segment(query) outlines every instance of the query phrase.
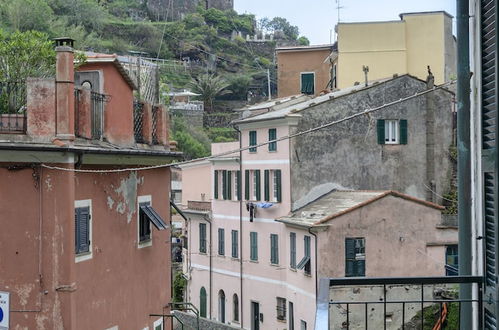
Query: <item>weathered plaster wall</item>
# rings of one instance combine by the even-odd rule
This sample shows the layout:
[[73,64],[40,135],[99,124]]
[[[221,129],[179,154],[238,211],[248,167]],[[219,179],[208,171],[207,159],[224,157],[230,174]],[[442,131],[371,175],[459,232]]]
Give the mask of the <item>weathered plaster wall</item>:
[[[376,190],[393,189],[422,199],[426,198],[427,186],[431,186],[426,181],[426,126],[427,96],[422,97],[387,107],[382,110],[291,140],[291,162],[292,202],[295,203],[301,198],[322,185],[336,186],[351,189],[365,189]],[[425,83],[407,76],[403,76],[318,105],[298,113],[303,117],[294,132],[301,131],[374,107],[408,96],[425,89]],[[435,92],[434,141],[435,190],[440,196],[449,189],[451,170],[449,155],[449,148],[452,143],[452,132],[451,93],[440,90]],[[408,123],[408,145],[381,145],[377,143],[376,119],[406,119]],[[436,202],[441,202],[437,197]]]

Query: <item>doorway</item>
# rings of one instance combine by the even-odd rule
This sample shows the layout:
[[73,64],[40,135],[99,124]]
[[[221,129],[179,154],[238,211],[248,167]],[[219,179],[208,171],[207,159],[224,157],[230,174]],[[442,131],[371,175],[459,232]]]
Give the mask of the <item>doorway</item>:
[[260,326],[259,325],[260,321],[259,314],[260,314],[259,309],[259,303],[257,302],[253,302],[252,300],[251,305],[251,330],[260,330]]

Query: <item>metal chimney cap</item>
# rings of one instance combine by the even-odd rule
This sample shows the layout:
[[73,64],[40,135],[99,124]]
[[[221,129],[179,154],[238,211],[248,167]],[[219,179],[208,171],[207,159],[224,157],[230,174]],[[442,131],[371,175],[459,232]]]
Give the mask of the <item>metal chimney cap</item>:
[[71,38],[67,37],[58,37],[60,38],[55,38],[53,39],[55,42],[56,47],[63,46],[67,46],[73,48],[75,40]]

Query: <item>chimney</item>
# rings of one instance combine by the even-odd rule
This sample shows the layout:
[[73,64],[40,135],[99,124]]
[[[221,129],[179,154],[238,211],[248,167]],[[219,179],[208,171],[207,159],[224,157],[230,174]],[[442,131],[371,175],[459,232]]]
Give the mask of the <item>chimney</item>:
[[70,38],[55,38],[56,49],[55,47],[56,55],[56,138],[63,140],[74,140],[75,136],[74,127],[75,116],[74,109],[74,53],[73,48],[74,40]]

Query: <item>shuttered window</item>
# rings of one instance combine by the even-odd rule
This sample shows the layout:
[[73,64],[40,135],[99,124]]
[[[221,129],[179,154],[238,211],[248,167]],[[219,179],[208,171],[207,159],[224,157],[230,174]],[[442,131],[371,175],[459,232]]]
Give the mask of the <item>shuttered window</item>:
[[280,203],[282,200],[282,189],[281,184],[282,186],[281,179],[281,170],[274,170],[273,172],[274,176],[273,181],[273,185],[274,201]]
[[314,94],[315,92],[314,79],[314,73],[301,73],[301,93],[306,94]]
[[[269,141],[275,140],[277,137],[277,135],[276,128],[272,128],[268,130],[268,137]],[[268,144],[268,150],[272,152],[277,150],[277,142],[272,142]]]
[[139,241],[142,242],[147,241],[151,239],[151,225],[149,220],[145,213],[140,210],[140,207],[151,205],[148,201],[143,203],[139,203]]
[[[257,132],[255,131],[250,131],[249,134],[249,144],[250,146],[254,146],[257,145]],[[255,148],[249,148],[249,152],[255,153],[257,150],[256,146]]]
[[265,201],[269,201],[270,199],[270,171],[268,170],[264,170],[264,199]]
[[399,120],[392,120],[378,119],[377,122],[377,140],[378,144],[401,144],[405,145],[408,141],[408,124],[407,120],[403,119]]
[[200,292],[200,306],[199,313],[200,311],[200,316],[206,318],[207,316],[207,296],[206,289],[203,287],[201,287]]
[[259,201],[261,200],[261,179],[260,175],[261,171],[259,170],[255,170],[253,171],[254,179],[254,183],[253,181],[254,187],[254,200]]
[[249,170],[245,170],[245,200],[250,200],[250,172]]
[[238,251],[239,247],[238,240],[238,231],[236,230],[232,230],[231,233],[232,242],[231,247],[231,254],[232,258],[238,258]]
[[214,199],[218,199],[219,195],[219,185],[218,172],[216,169],[214,172]]
[[290,234],[290,268],[295,269],[296,269],[296,233],[292,232]]
[[279,264],[279,260],[278,241],[278,235],[276,234],[271,234],[270,236],[271,256],[270,258],[271,264]]
[[219,228],[218,231],[218,254],[222,256],[226,255],[225,254],[225,232],[223,228]]
[[346,277],[365,276],[365,238],[345,238],[345,260],[346,264],[345,269],[345,273]]
[[227,198],[228,193],[227,192],[227,171],[225,170],[224,170],[220,172],[222,172],[222,199],[226,200]]
[[235,186],[235,193],[237,197],[237,200],[241,200],[241,173],[240,171],[236,171],[235,180],[236,181]]
[[86,253],[90,252],[90,206],[80,207],[75,208],[75,253],[78,254]]
[[258,259],[258,245],[257,232],[250,232],[250,260],[255,261],[259,260]]
[[199,252],[201,253],[205,253],[207,252],[206,247],[207,246],[206,241],[206,224],[204,223],[200,223],[199,226]]
[[232,198],[232,171],[227,171],[226,180],[226,198],[227,200],[231,200]]

